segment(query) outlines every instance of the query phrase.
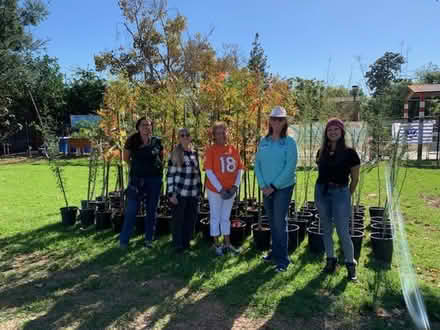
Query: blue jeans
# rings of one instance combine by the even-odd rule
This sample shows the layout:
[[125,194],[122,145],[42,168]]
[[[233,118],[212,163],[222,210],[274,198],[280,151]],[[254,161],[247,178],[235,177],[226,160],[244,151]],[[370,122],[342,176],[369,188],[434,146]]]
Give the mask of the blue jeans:
[[340,242],[345,258],[345,262],[354,262],[354,254],[352,241],[349,232],[349,221],[351,214],[351,195],[348,186],[342,187],[331,187],[325,192],[325,184],[316,184],[315,191],[315,202],[320,216],[320,220],[323,232],[323,239],[327,257],[332,259],[334,256],[333,245],[333,224],[335,225]]
[[146,214],[144,222],[145,232],[145,241],[152,241],[154,236],[156,221],[156,212],[158,204],[162,182],[162,177],[149,177],[143,178],[131,177],[127,190],[127,201],[124,220],[123,227],[120,237],[120,245],[127,245],[131,236],[136,217],[137,212],[140,202],[143,201],[146,208]]
[[264,198],[264,207],[268,218],[271,231],[272,241],[272,248],[271,257],[279,267],[286,267],[289,265],[290,261],[288,257],[288,244],[287,221],[287,216],[289,205],[292,196],[294,185],[274,191],[270,196]]

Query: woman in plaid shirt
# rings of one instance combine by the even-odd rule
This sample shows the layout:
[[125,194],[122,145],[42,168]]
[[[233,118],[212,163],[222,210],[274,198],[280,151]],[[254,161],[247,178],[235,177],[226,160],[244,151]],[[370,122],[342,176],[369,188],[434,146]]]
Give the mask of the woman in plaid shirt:
[[194,226],[197,216],[197,208],[198,202],[201,192],[201,183],[200,170],[197,153],[191,147],[191,138],[188,129],[183,128],[178,131],[179,143],[172,152],[168,164],[167,182],[168,186],[168,195],[171,205],[173,205],[172,213],[173,217],[173,242],[177,252],[182,252],[190,247],[190,241],[192,237]]

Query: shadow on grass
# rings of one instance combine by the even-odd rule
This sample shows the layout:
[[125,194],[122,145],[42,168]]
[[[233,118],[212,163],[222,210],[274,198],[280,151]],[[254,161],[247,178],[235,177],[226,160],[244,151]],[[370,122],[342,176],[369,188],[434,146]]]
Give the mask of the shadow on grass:
[[[308,253],[305,243],[291,255],[293,263],[287,273],[275,274],[272,265],[259,261],[261,253],[253,249],[247,240],[241,255],[216,258],[209,244],[198,238],[190,253],[174,254],[169,235],[159,239],[152,250],[142,249],[142,238],[135,236],[128,251],[117,249],[117,235],[109,231],[96,232],[93,228],[83,232],[76,227],[66,228],[59,224],[53,224],[24,234],[20,234],[0,240],[0,250],[8,249],[6,262],[2,262],[2,271],[9,272],[8,266],[14,266],[14,258],[26,253],[23,265],[14,279],[5,275],[5,283],[0,285],[0,307],[2,318],[20,315],[23,329],[39,329],[73,327],[80,329],[115,328],[151,328],[155,326],[168,329],[184,328],[211,329],[228,329],[241,326],[237,322],[248,320],[247,313],[255,313],[263,324],[260,328],[323,328],[329,324],[334,324],[336,328],[356,327],[356,313],[360,312],[374,317],[376,306],[388,305],[404,308],[403,297],[394,291],[387,275],[389,268],[371,260],[366,266],[375,270],[374,277],[369,278],[367,294],[372,296],[371,301],[360,306],[361,311],[349,311],[345,306],[354,306],[345,293],[349,282],[344,278],[323,275],[316,271],[323,266],[322,256]],[[433,291],[431,299],[427,299],[427,305],[434,311],[440,307]],[[380,328],[389,324],[390,320],[378,320],[368,324]],[[279,301],[271,301],[267,291],[283,294]],[[85,254],[92,254],[91,258],[78,259],[75,263],[70,264],[66,261]],[[275,309],[269,320],[260,319]],[[48,263],[38,264],[46,256]],[[98,245],[102,247],[99,252],[93,251]],[[400,324],[393,324],[393,328],[402,328]],[[61,251],[54,251],[54,247],[61,247]],[[87,239],[78,241],[75,236]],[[307,272],[314,275],[304,277]]]

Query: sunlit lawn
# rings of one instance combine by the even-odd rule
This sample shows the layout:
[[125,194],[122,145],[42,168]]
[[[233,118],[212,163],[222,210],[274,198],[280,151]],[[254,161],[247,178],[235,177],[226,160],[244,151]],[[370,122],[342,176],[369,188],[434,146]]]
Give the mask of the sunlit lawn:
[[[26,329],[71,328],[89,329],[106,328],[200,328],[219,329],[248,327],[253,328],[375,328],[406,329],[412,326],[402,295],[399,277],[399,258],[396,254],[390,268],[372,259],[368,231],[364,241],[358,271],[359,283],[346,282],[346,269],[341,267],[335,275],[326,277],[320,274],[325,259],[308,251],[307,240],[291,255],[292,264],[286,273],[276,274],[271,266],[260,261],[261,253],[254,249],[251,236],[246,241],[239,256],[215,257],[209,245],[198,237],[191,252],[183,255],[174,255],[169,236],[161,237],[150,252],[142,247],[140,235],[134,238],[128,251],[119,251],[117,241],[118,235],[109,230],[98,232],[92,228],[83,232],[78,225],[68,228],[61,226],[59,209],[64,203],[46,163],[42,162],[0,165],[0,328],[22,328]],[[440,266],[438,258],[440,234],[440,203],[439,170],[410,168],[401,201],[412,257],[433,328],[440,325]],[[87,168],[84,161],[70,160],[65,169],[70,204],[78,206],[87,193]],[[362,204],[377,205],[376,175],[373,171],[367,175]],[[303,172],[299,171],[297,199],[301,196]]]

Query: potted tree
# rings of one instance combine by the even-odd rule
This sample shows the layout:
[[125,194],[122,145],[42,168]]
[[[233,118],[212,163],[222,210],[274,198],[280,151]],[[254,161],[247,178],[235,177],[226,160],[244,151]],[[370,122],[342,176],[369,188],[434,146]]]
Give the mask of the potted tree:
[[407,134],[404,128],[392,135],[392,142],[390,146],[390,152],[389,159],[386,165],[385,170],[386,188],[387,196],[384,213],[382,219],[381,225],[375,226],[371,236],[373,254],[375,258],[388,263],[392,262],[393,249],[394,227],[393,221],[396,217],[396,212],[398,212],[398,207],[400,196],[406,180],[407,170],[406,162],[409,156],[408,149]]
[[45,143],[47,147],[47,151],[46,155],[48,159],[49,163],[49,167],[56,180],[57,187],[58,187],[64,198],[65,206],[60,209],[62,219],[62,223],[67,226],[70,226],[75,224],[78,211],[78,207],[69,205],[66,190],[66,182],[62,162],[59,158],[58,140],[55,134],[47,128],[42,128],[44,137]]

